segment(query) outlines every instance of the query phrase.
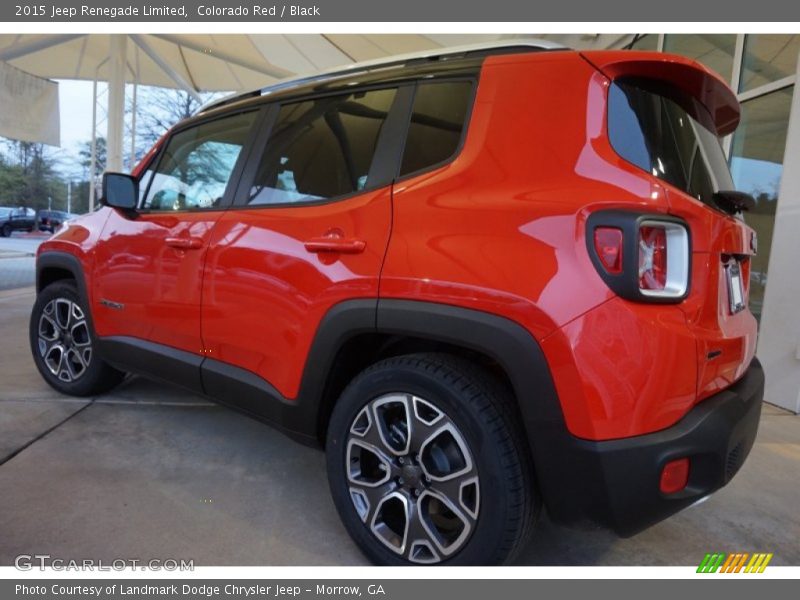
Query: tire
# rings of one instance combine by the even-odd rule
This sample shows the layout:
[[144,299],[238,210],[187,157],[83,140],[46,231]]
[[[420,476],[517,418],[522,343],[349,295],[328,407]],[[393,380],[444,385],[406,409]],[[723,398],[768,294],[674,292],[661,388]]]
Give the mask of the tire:
[[512,559],[528,540],[541,505],[535,486],[532,465],[510,392],[477,364],[446,354],[414,354],[382,360],[358,375],[343,392],[332,413],[326,443],[328,479],[334,502],[348,533],[372,562],[387,565],[424,564],[480,565],[502,564]]
[[110,390],[122,381],[124,374],[105,363],[96,352],[97,343],[88,318],[88,310],[78,292],[75,283],[69,280],[62,280],[48,286],[38,294],[32,311],[29,329],[30,344],[34,361],[41,375],[50,386],[62,393],[74,396],[89,396],[103,393]]
[[10,237],[12,232],[11,226],[9,224],[5,224],[0,231],[0,235],[3,237]]

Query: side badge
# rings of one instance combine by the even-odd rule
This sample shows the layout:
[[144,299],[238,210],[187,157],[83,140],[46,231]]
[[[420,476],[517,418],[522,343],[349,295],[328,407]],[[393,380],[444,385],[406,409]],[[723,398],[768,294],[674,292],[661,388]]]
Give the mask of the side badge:
[[103,298],[100,299],[100,304],[109,308],[116,310],[124,310],[124,304],[119,303]]

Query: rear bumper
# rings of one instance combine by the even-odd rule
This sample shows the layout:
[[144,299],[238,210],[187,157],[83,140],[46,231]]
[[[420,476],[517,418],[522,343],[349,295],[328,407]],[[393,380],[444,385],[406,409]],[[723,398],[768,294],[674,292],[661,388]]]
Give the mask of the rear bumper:
[[[551,450],[546,458],[536,460],[540,486],[551,518],[558,522],[573,524],[585,521],[605,526],[624,536],[632,535],[666,518],[727,484],[734,476],[751,450],[758,429],[764,386],[764,371],[755,357],[744,376],[729,388],[701,402],[674,426],[651,434],[616,440],[598,442],[579,439],[562,430],[552,429],[545,433]],[[688,486],[682,491],[668,496],[661,493],[659,487],[660,475],[665,462],[684,457],[691,458]]]

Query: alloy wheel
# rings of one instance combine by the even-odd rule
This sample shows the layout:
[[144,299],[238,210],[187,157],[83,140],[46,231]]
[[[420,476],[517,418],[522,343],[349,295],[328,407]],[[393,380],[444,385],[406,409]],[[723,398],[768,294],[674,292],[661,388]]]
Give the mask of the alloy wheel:
[[90,364],[92,357],[92,347],[88,324],[83,311],[79,305],[67,298],[56,298],[47,303],[39,318],[38,327],[38,347],[41,358],[49,371],[62,382],[69,383],[74,382],[84,375]]
[[346,449],[346,471],[351,501],[362,522],[383,545],[411,563],[436,563],[446,559],[463,547],[476,525],[479,511],[480,491],[478,472],[468,445],[455,423],[442,411],[428,401],[411,394],[393,393],[372,400],[357,414],[349,430]]

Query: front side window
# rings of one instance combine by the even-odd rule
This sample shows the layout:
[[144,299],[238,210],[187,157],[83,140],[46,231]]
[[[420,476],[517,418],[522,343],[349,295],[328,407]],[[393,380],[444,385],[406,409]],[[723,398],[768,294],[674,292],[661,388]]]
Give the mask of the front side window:
[[169,139],[158,161],[158,165],[150,178],[146,172],[142,180],[145,184],[149,181],[149,189],[146,190],[142,208],[159,211],[172,211],[192,209],[212,209],[220,207],[231,175],[256,119],[256,111],[251,111],[217,119],[178,132]]
[[705,109],[690,100],[692,112],[676,100],[628,82],[615,82],[609,90],[608,128],[611,145],[621,157],[712,207],[717,208],[712,195],[717,191],[734,189],[730,172],[721,146]]
[[323,201],[359,192],[371,186],[370,171],[380,133],[388,115],[396,94],[396,89],[384,89],[320,98],[283,105],[269,138],[247,200],[248,205],[271,205]]

